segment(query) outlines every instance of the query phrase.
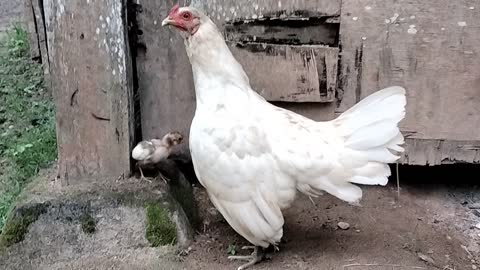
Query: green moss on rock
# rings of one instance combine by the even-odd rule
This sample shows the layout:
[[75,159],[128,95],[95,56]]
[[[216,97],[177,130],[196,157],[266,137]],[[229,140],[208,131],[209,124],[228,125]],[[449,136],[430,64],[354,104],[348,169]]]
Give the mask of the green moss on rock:
[[92,234],[95,232],[96,228],[96,222],[94,218],[88,213],[87,213],[83,215],[81,219],[81,223],[82,231],[87,234]]
[[168,209],[165,208],[158,203],[148,203],[146,206],[147,218],[146,237],[150,244],[154,247],[165,245],[174,244],[176,241],[176,228],[175,224],[171,219],[168,213]]
[[0,248],[5,248],[20,242],[24,240],[25,235],[28,231],[31,224],[38,220],[39,216],[47,212],[48,205],[44,204],[38,204],[34,205],[27,205],[17,209],[13,210],[8,217],[0,236]]

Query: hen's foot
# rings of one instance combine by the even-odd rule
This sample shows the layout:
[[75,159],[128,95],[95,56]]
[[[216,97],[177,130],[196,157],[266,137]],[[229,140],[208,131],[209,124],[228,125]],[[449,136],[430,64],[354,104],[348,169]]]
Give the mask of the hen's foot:
[[245,246],[241,248],[244,249],[253,249],[253,251],[251,255],[247,256],[229,256],[228,259],[233,260],[238,260],[249,261],[245,264],[244,264],[237,268],[237,270],[243,270],[248,268],[253,265],[262,261],[264,257],[264,255],[260,247],[254,246]]
[[142,169],[139,167],[139,169],[141,176],[140,180],[146,181],[150,183],[152,183],[152,181],[146,178],[143,173]]

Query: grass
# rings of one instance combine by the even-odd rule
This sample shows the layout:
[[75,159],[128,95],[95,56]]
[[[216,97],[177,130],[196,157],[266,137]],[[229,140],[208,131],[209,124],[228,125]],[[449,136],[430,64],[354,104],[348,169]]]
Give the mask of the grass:
[[147,217],[146,236],[147,240],[149,241],[152,247],[155,247],[172,244],[171,245],[175,244],[176,240],[176,226],[170,218],[166,209],[162,206],[157,203],[147,203],[146,208]]
[[51,95],[47,90],[44,79],[41,65],[30,59],[28,37],[25,30],[17,26],[8,32],[0,41],[0,230],[4,225],[6,217],[17,197],[25,186],[37,173],[40,168],[48,166],[57,157],[55,132],[54,107]]

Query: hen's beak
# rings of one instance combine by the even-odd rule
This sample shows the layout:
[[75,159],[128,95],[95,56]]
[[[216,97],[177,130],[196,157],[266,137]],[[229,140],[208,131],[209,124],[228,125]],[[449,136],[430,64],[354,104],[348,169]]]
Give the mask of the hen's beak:
[[168,17],[166,18],[162,21],[162,27],[167,25],[171,25],[174,21],[175,20],[172,20]]

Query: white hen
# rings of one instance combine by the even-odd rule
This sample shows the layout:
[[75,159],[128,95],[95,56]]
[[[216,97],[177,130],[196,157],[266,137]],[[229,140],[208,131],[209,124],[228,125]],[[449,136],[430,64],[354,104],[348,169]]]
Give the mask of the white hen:
[[231,256],[230,258],[250,261],[238,269],[244,269],[262,259],[258,247],[275,246],[282,238],[284,219],[281,210],[291,205],[298,191],[310,196],[315,196],[325,191],[347,202],[356,203],[362,198],[362,190],[354,184],[385,185],[391,172],[387,164],[400,158],[389,151],[403,151],[404,140],[397,124],[404,118],[406,101],[404,88],[391,86],[367,97],[333,121],[317,122],[287,110],[272,105],[251,89],[247,75],[231,53],[218,29],[208,17],[195,8],[175,6],[161,25],[173,25],[184,36],[186,49],[193,71],[197,105],[190,132],[190,149],[196,175],[207,191],[210,199],[233,229],[255,246],[253,256]]

